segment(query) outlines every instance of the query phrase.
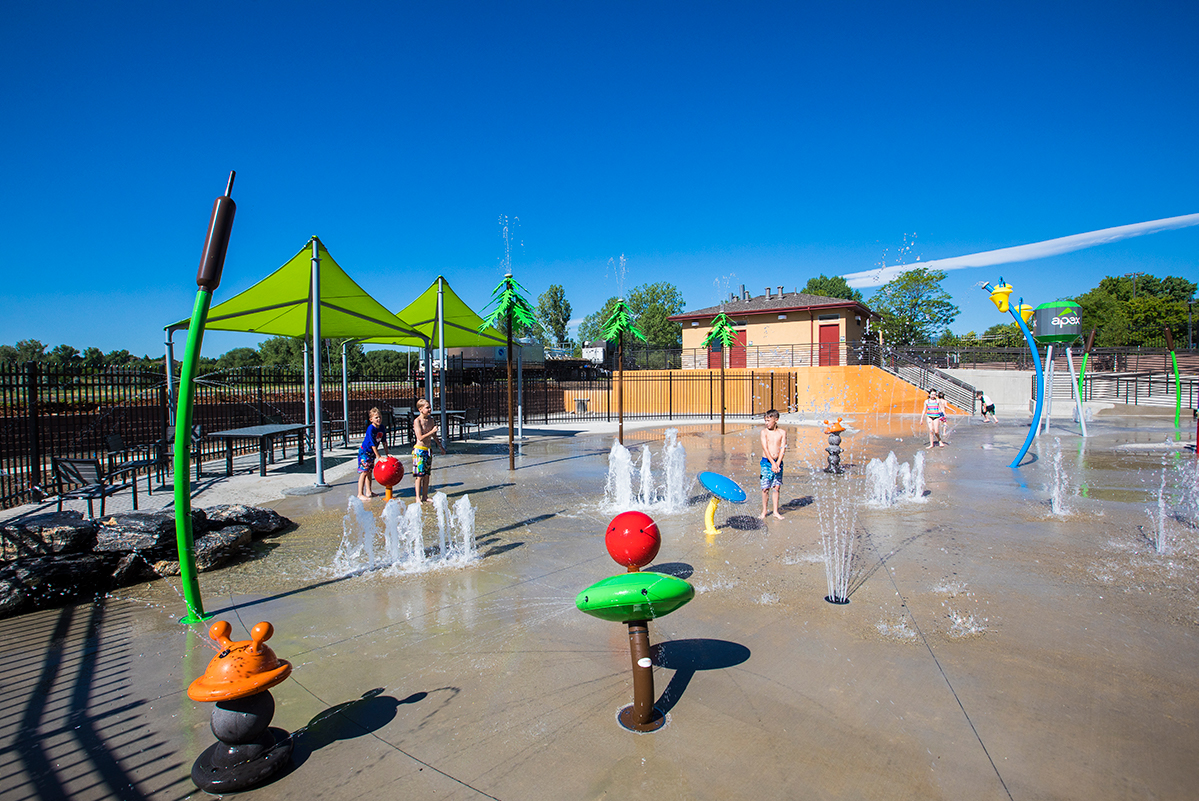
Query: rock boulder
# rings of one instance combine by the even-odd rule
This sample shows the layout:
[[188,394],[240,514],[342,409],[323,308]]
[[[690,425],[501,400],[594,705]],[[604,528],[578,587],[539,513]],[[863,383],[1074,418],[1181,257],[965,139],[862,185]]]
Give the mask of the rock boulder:
[[79,553],[91,550],[95,543],[96,525],[93,520],[84,520],[80,511],[66,511],[33,516],[5,524],[0,532],[4,542],[3,549],[4,554],[11,557],[18,557],[66,553]]

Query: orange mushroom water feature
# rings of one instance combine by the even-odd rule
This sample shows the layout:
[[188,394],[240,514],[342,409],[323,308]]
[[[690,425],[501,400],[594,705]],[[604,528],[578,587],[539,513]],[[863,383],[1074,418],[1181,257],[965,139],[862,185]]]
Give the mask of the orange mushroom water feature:
[[824,433],[828,434],[828,445],[825,449],[827,454],[827,465],[823,472],[834,474],[839,474],[845,472],[845,468],[841,464],[841,434],[846,430],[842,423],[842,418],[838,418],[834,424],[826,420],[823,421],[825,425]]
[[264,643],[275,632],[270,622],[259,622],[252,628],[250,640],[234,642],[230,639],[231,627],[227,621],[216,621],[208,632],[222,649],[210,662],[204,674],[190,684],[187,696],[198,702],[214,702],[211,728],[218,741],[205,750],[194,762],[191,773],[193,781],[199,788],[212,793],[231,792],[250,788],[265,781],[287,764],[292,748],[292,740],[288,737],[278,740],[269,727],[276,706],[269,690],[290,676],[292,665],[279,657]]

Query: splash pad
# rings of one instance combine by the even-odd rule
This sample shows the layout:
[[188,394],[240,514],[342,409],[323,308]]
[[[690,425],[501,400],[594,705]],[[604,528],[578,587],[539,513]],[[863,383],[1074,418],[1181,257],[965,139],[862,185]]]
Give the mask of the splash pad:
[[344,519],[341,543],[333,559],[332,570],[337,575],[347,575],[380,569],[391,575],[423,571],[443,567],[462,567],[476,560],[478,556],[474,537],[475,513],[468,496],[464,495],[451,506],[446,495],[439,491],[430,499],[437,530],[436,544],[426,542],[424,530],[426,505],[418,503],[406,504],[396,499],[387,502],[382,512],[382,525],[357,497],[350,497]]

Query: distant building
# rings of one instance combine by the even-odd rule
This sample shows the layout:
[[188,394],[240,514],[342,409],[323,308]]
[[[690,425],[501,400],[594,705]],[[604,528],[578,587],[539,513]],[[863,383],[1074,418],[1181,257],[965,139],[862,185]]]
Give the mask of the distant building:
[[753,352],[752,366],[764,367],[829,366],[847,364],[846,348],[865,336],[868,321],[879,317],[860,302],[795,292],[785,292],[783,287],[767,288],[762,296],[751,297],[742,284],[740,294],[734,294],[723,304],[670,316],[670,320],[682,325],[683,369],[720,368],[722,359],[722,349],[718,342],[706,349],[702,343],[710,331],[712,320],[722,311],[729,317],[736,331],[736,342],[729,347],[725,366],[729,368],[747,367],[747,353]]

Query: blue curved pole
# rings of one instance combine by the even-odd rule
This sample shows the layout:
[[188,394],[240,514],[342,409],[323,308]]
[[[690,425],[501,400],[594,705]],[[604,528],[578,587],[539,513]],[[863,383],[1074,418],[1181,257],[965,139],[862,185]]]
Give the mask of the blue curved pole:
[[[1041,362],[1035,342],[1030,332],[1019,313],[1013,308],[1009,307],[1009,311],[1017,323],[1024,336],[1033,357],[1036,372],[1037,386],[1037,395],[1033,421],[1025,441],[1017,456],[1009,466],[1017,469],[1038,433],[1042,414],[1044,393],[1044,376]],[[1016,304],[1017,308],[1023,303],[1021,298],[1021,304]]]

